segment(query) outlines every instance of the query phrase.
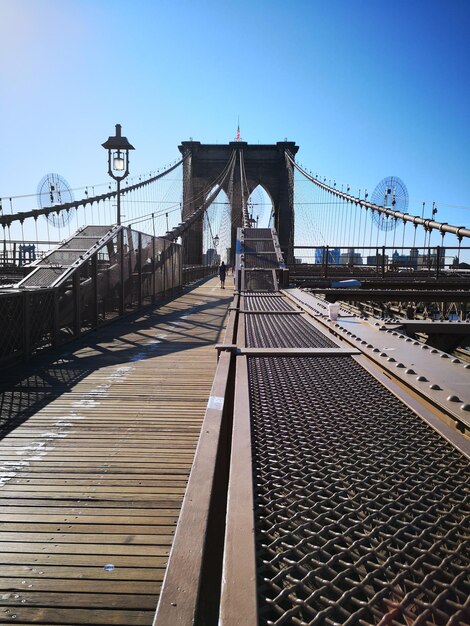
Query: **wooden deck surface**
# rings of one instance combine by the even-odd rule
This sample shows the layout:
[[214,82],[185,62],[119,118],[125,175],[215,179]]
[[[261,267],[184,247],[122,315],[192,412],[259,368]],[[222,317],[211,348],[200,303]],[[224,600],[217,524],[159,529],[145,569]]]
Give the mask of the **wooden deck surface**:
[[13,372],[1,382],[4,389],[1,399],[3,438],[0,444],[0,624],[94,625],[109,624],[151,625],[216,365],[215,343],[222,340],[227,310],[232,298],[232,289],[220,290],[216,278],[168,302],[89,335],[57,361],[47,356],[21,373]]

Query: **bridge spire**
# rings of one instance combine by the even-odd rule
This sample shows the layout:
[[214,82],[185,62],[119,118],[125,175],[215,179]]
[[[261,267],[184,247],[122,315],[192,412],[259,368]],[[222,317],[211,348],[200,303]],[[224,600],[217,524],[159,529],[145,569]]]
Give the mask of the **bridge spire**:
[[239,118],[238,116],[238,121],[237,132],[235,137],[235,141],[241,141],[240,126],[239,122]]

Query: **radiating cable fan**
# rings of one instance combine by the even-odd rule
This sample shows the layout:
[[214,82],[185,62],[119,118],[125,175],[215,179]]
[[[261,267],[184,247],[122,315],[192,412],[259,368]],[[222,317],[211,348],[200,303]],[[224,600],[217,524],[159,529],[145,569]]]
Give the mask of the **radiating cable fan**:
[[[407,188],[401,179],[395,176],[390,176],[381,180],[375,188],[370,199],[372,203],[389,209],[406,213],[408,209],[409,198]],[[393,230],[396,224],[396,220],[388,217],[382,213],[373,210],[372,218],[376,226],[381,230],[386,231]]]
[[[49,173],[44,176],[38,184],[37,193],[38,205],[42,208],[59,206],[68,203],[73,202],[74,199],[72,191],[66,180],[59,175],[54,173]],[[74,209],[67,210],[54,211],[45,216],[46,218],[54,227],[59,228],[66,225],[71,219],[73,214]]]

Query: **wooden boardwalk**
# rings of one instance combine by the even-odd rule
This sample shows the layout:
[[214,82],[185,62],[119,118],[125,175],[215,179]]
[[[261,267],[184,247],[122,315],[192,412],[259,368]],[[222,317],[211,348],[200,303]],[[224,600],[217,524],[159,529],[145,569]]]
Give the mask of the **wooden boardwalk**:
[[2,422],[6,434],[0,443],[0,624],[94,625],[113,624],[139,626],[152,624],[159,592],[216,366],[214,344],[221,340],[232,290],[220,290],[216,278],[207,282],[169,302],[89,335],[60,359],[44,358],[20,376],[13,372],[3,381]]

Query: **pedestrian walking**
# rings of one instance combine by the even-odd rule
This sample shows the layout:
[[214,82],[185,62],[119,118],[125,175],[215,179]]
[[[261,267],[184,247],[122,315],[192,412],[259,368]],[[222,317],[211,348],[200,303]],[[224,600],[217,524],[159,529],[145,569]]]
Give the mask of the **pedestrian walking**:
[[224,264],[223,260],[219,268],[219,276],[222,290],[223,289],[225,289],[226,269],[225,262]]

